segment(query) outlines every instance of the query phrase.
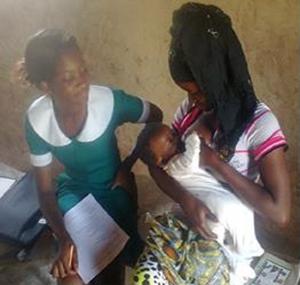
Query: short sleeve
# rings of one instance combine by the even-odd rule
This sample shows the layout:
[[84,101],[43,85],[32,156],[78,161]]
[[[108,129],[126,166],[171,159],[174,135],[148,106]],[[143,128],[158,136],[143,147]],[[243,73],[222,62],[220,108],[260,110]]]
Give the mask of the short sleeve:
[[195,126],[203,111],[203,110],[199,108],[196,106],[191,106],[191,104],[187,97],[181,104],[178,108],[174,116],[174,119],[172,123],[172,128],[176,131],[178,135],[184,138],[186,134],[187,134],[192,130],[193,130]]
[[187,114],[189,106],[189,102],[188,98],[185,98],[177,109],[174,115],[174,120],[173,118],[172,126],[174,130],[179,131],[180,127],[180,125],[185,115]]
[[25,123],[25,135],[27,143],[29,147],[30,153],[31,164],[36,167],[43,167],[49,165],[52,161],[52,153],[51,153],[49,145],[40,137],[36,133],[33,129],[28,119],[29,118],[26,118]]
[[257,161],[266,154],[279,147],[287,147],[287,142],[285,137],[280,127],[279,123],[277,119],[270,109],[268,109],[255,116],[253,120],[246,129],[246,133],[247,137],[250,147],[252,153],[255,161]]
[[122,124],[128,122],[145,123],[149,116],[150,108],[150,103],[138,97],[127,94],[122,90],[113,90],[115,104],[114,108],[114,112],[117,118],[118,124]]

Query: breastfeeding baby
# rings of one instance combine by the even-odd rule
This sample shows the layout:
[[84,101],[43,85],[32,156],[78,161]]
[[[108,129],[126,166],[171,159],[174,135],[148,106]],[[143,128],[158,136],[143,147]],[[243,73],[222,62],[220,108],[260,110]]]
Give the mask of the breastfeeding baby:
[[155,165],[162,168],[188,191],[204,203],[217,218],[217,222],[208,219],[207,224],[211,231],[217,236],[217,240],[222,247],[225,255],[227,256],[233,275],[239,275],[248,278],[252,278],[256,275],[250,265],[252,258],[262,254],[263,250],[256,238],[254,222],[254,214],[251,208],[249,207],[231,192],[229,187],[224,183],[218,180],[207,170],[201,167],[201,143],[209,142],[211,134],[208,129],[203,125],[198,125],[195,130],[186,136],[183,143],[177,134],[169,127],[161,123],[153,123],[147,125],[142,131],[138,138],[137,143],[140,153],[140,158],[146,165]]

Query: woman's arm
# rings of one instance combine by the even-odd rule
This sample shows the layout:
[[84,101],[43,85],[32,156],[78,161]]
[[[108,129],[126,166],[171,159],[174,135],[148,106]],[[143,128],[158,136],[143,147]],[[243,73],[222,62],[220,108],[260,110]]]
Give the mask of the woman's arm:
[[263,185],[262,187],[241,174],[228,164],[220,159],[214,150],[211,149],[203,143],[201,145],[201,162],[202,166],[210,168],[217,172],[231,187],[236,195],[242,200],[246,201],[256,212],[281,226],[286,226],[288,223],[290,218],[291,196],[290,183],[283,147],[280,147],[270,152],[259,160],[259,166],[261,178]]
[[[39,199],[41,210],[49,225],[55,234],[59,241],[60,246],[60,250],[59,255],[53,266],[52,270],[52,274],[57,278],[63,278],[68,275],[76,274],[77,265],[77,261],[76,248],[75,248],[72,240],[66,230],[64,225],[63,218],[59,210],[57,202],[54,188],[52,184],[52,180],[51,165],[43,167],[35,167],[34,170],[37,186]],[[74,247],[75,250],[73,256],[72,263],[70,269],[70,261],[71,247]]]
[[[137,160],[139,156],[139,151],[138,146],[134,146],[134,147],[131,153],[123,160],[121,164],[113,185],[112,188],[114,188],[117,186],[123,186],[124,188],[129,190],[132,186],[131,183],[132,179],[130,177],[130,172],[133,166]],[[155,105],[151,103],[149,103],[149,114],[146,120],[145,121],[146,125],[147,123],[156,122],[161,122],[163,118],[163,114],[160,108]]]
[[[161,109],[152,103],[149,103],[149,113],[148,117],[145,122],[147,125],[147,123],[156,122],[162,122],[163,116]],[[129,172],[136,161],[137,161],[138,157],[139,150],[137,146],[135,146],[130,154],[126,157],[122,163],[122,167],[129,170]]]
[[45,167],[34,167],[34,171],[37,184],[39,201],[40,202],[41,210],[49,225],[59,240],[63,240],[66,238],[70,238],[64,226],[63,219],[58,207],[54,188],[52,184],[52,177],[51,166],[47,166]]
[[216,222],[217,220],[215,216],[211,212],[205,204],[196,198],[182,187],[177,181],[168,175],[165,171],[158,167],[153,166],[149,167],[149,171],[152,177],[161,190],[179,204],[186,215],[189,221],[202,236],[207,239],[215,239],[216,235],[209,229],[206,223],[206,219],[210,219]]

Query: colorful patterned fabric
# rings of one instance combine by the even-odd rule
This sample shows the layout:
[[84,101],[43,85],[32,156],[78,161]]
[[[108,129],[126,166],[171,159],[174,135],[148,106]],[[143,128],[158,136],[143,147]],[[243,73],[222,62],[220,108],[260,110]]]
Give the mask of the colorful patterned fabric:
[[[215,241],[204,240],[200,235],[192,230],[180,220],[171,214],[165,214],[154,219],[149,215],[149,220],[151,227],[146,241],[147,247],[137,264],[134,275],[134,284],[159,284],[157,283],[151,283],[151,273],[153,270],[150,264],[148,271],[143,263],[144,268],[139,268],[139,266],[149,251],[153,254],[158,261],[161,269],[169,285],[185,285],[189,284],[206,285],[225,285],[229,284],[229,266],[224,254],[221,250],[220,245]],[[141,276],[148,277],[147,279],[141,281]],[[145,280],[148,281],[145,283],[140,283]]]
[[136,265],[137,270],[134,273],[132,282],[129,284],[142,285],[169,285],[169,283],[166,278],[158,260],[149,248],[150,247],[146,247],[139,259]]

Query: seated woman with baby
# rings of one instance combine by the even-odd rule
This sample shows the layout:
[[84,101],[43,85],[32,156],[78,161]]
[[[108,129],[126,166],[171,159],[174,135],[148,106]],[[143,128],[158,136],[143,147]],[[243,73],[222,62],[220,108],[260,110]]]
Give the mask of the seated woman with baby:
[[188,94],[176,113],[172,128],[159,124],[154,124],[145,128],[140,135],[137,146],[141,158],[148,166],[150,174],[161,190],[178,203],[181,213],[172,212],[151,220],[151,227],[147,240],[147,245],[138,261],[133,278],[135,284],[243,284],[255,274],[249,265],[252,257],[261,255],[263,251],[256,239],[254,225],[254,213],[262,216],[279,225],[284,226],[288,223],[290,215],[290,192],[289,177],[284,154],[287,143],[276,118],[268,106],[258,100],[255,94],[244,54],[239,41],[232,27],[230,18],[221,10],[215,6],[189,3],[184,5],[173,14],[169,60],[170,73],[175,83]]

